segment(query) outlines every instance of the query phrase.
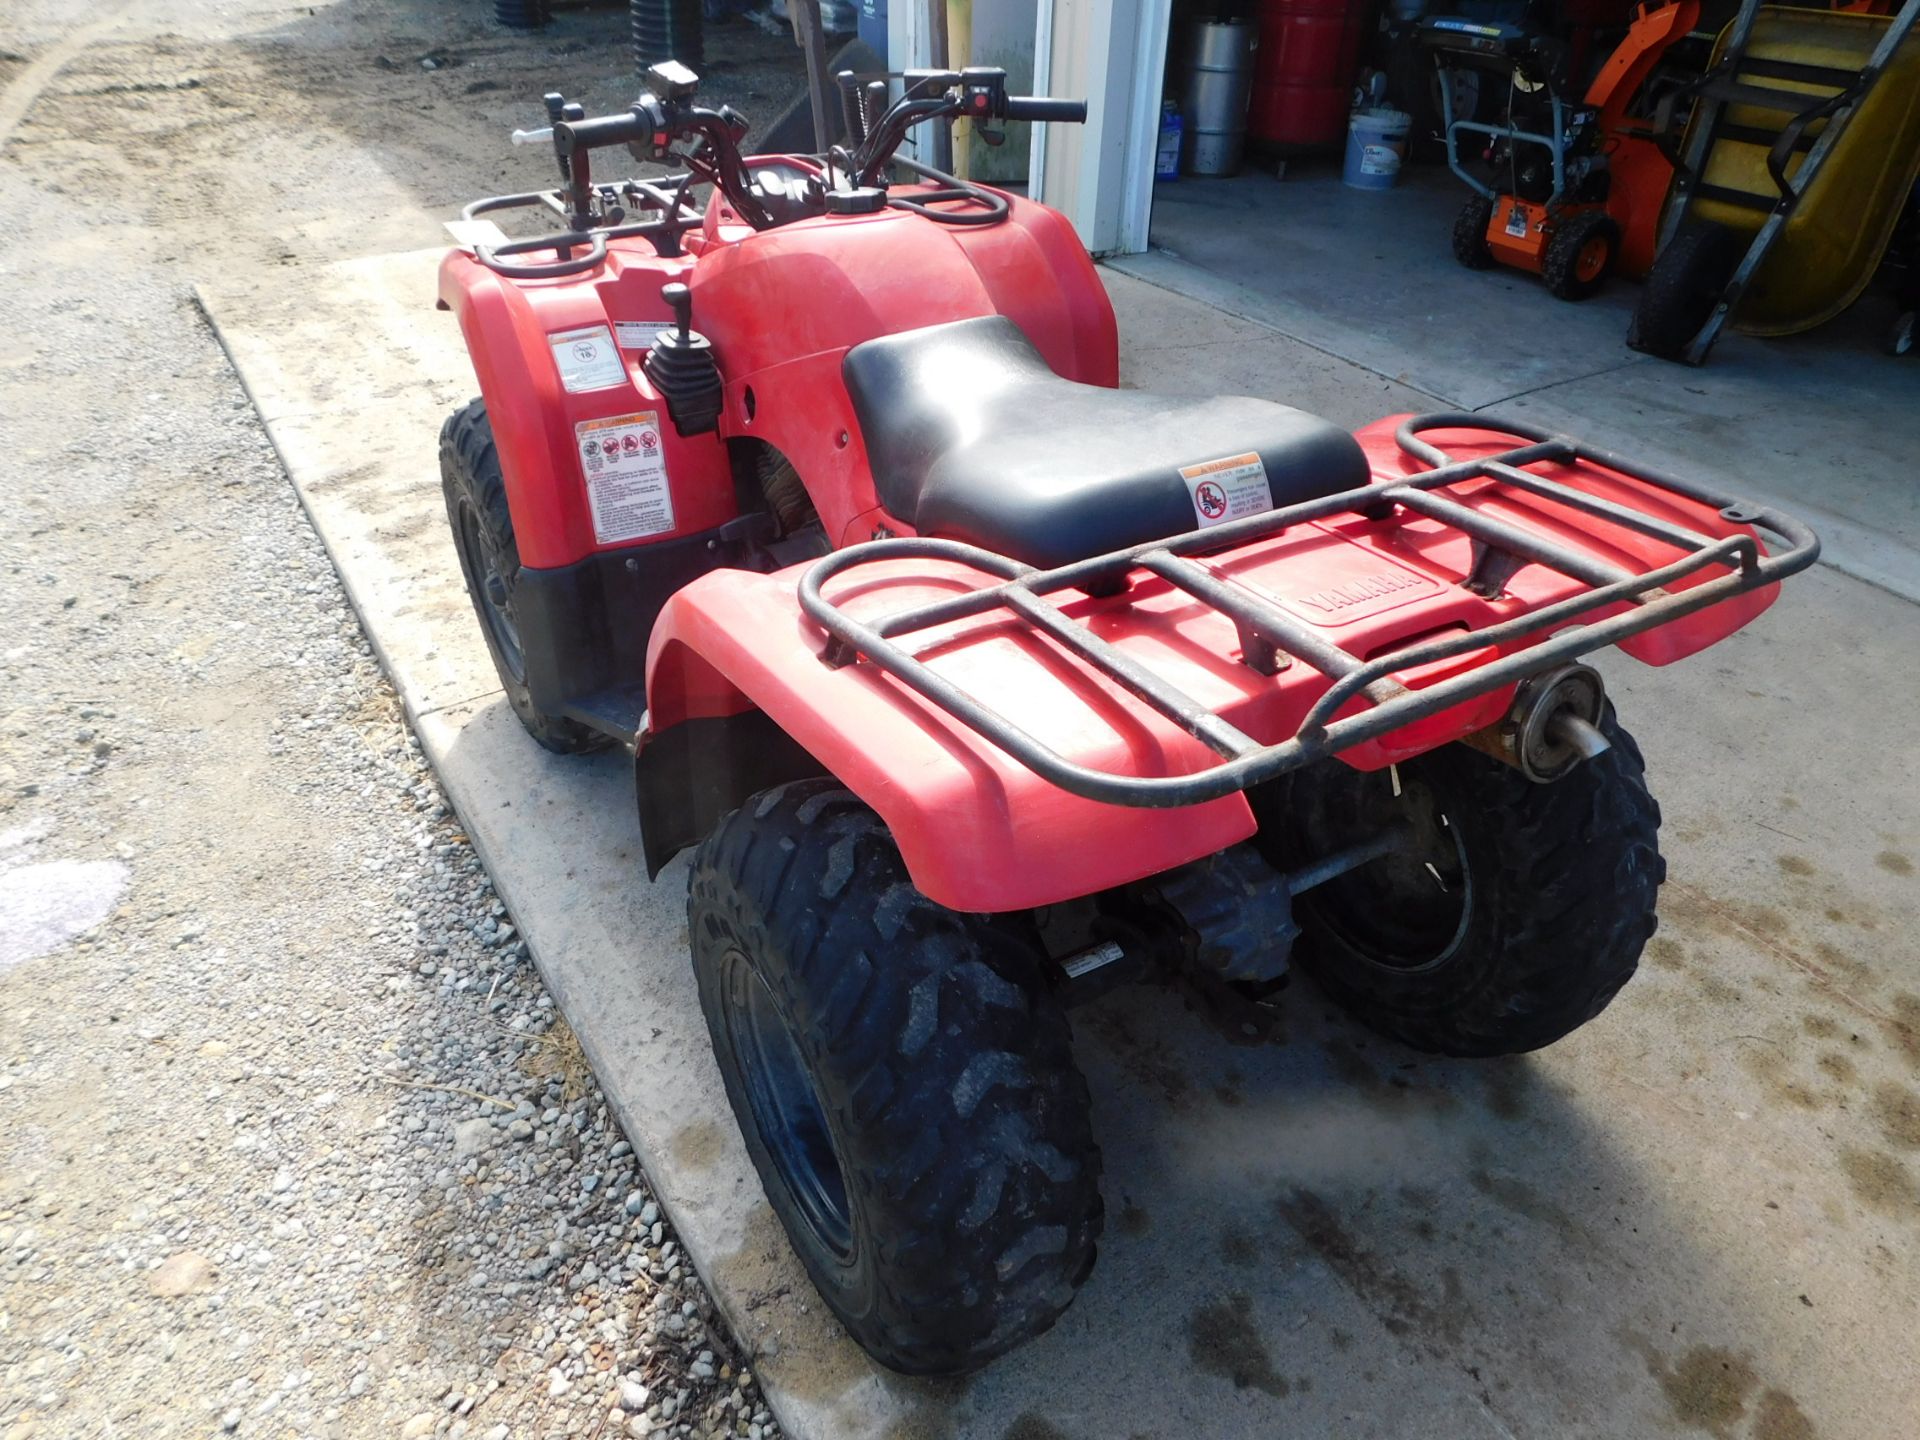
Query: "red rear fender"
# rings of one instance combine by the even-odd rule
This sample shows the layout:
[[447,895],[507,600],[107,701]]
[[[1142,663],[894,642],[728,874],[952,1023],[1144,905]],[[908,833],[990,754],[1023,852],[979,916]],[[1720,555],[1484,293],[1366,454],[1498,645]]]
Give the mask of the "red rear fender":
[[[890,828],[916,887],[940,904],[967,912],[1005,911],[1055,903],[1157,873],[1249,837],[1256,825],[1242,795],[1176,810],[1141,811],[1097,803],[1067,794],[865,666],[830,667],[820,659],[825,639],[798,608],[797,569],[771,575],[716,570],[674,595],[656,623],[649,652],[647,727],[641,738],[644,785],[645,750],[675,726],[758,710],[877,812]],[[1152,773],[1196,767],[1209,754],[1183,735],[1115,728],[1117,715],[1104,700],[1074,721],[1067,705],[1058,717],[1081,730],[1075,749],[1088,763]],[[976,682],[997,691],[1001,682],[1025,684],[1036,666],[1035,655],[1010,641],[978,650],[974,661],[989,668]]]

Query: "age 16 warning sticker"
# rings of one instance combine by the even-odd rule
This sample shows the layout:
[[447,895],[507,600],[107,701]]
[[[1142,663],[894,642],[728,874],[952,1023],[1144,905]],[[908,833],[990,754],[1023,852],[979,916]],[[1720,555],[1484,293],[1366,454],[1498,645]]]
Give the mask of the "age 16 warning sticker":
[[576,427],[576,440],[598,544],[609,544],[672,531],[674,518],[657,412],[640,413],[581,422]]
[[1180,472],[1188,487],[1199,526],[1204,528],[1273,509],[1272,496],[1263,463],[1257,453],[1250,452],[1183,467]]
[[627,382],[628,374],[612,335],[604,324],[550,334],[547,338],[564,389],[571,394],[613,387]]

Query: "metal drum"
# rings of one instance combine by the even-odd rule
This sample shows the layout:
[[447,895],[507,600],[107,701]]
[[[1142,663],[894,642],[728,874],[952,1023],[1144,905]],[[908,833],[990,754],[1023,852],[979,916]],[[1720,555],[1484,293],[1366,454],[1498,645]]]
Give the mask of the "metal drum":
[[1182,104],[1184,130],[1182,168],[1189,174],[1204,176],[1230,175],[1239,168],[1246,138],[1246,119],[1252,84],[1257,28],[1242,20],[1198,21],[1190,32],[1191,59]]
[[1339,147],[1344,141],[1365,28],[1373,8],[1364,0],[1260,0],[1260,66],[1251,111],[1250,131],[1256,143],[1284,150]]

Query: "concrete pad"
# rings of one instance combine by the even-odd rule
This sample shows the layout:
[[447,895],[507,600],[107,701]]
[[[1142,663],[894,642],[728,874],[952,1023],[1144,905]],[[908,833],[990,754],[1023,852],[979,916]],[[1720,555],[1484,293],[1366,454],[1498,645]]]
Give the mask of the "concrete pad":
[[[1666,673],[1605,661],[1627,720],[1645,741],[1668,817],[1666,922],[1641,976],[1601,1021],[1551,1052],[1492,1065],[1432,1061],[1367,1037],[1302,983],[1289,993],[1283,1044],[1231,1047],[1161,991],[1124,992],[1076,1017],[1105,1157],[1109,1228],[1095,1277],[1055,1332],[962,1384],[917,1384],[875,1370],[826,1318],[766,1207],[719,1090],[685,958],[682,866],[649,888],[639,870],[626,767],[618,756],[561,761],[528,743],[496,693],[441,530],[433,450],[439,419],[471,389],[454,326],[430,313],[432,255],[413,254],[301,272],[273,289],[209,286],[204,298],[420,730],[424,744],[659,1189],[687,1249],[744,1343],[780,1419],[793,1436],[1643,1436],[1690,1429],[1728,1436],[1904,1434],[1920,1405],[1916,1262],[1920,980],[1909,937],[1920,914],[1920,749],[1885,718],[1920,709],[1920,675],[1889,660],[1920,650],[1920,610],[1824,569],[1793,583],[1776,611],[1720,649]],[[1112,282],[1134,383],[1297,396],[1350,422],[1428,402],[1332,356],[1126,280]]]
[[1452,403],[1312,348],[1261,323],[1221,312],[1109,267],[1101,271],[1120,323],[1122,387],[1182,395],[1246,394],[1292,405],[1354,429],[1385,414],[1446,408]]
[[1815,333],[1773,342],[1728,333],[1699,370],[1654,360],[1627,349],[1623,341],[1639,288],[1621,280],[1579,305],[1556,301],[1533,278],[1508,269],[1466,272],[1450,256],[1450,225],[1466,191],[1445,169],[1424,168],[1392,192],[1353,192],[1328,173],[1281,181],[1267,175],[1162,184],[1156,191],[1151,253],[1111,263],[1132,277],[1264,326],[1458,409],[1495,409],[1687,472],[1718,476],[1732,488],[1795,506],[1822,525],[1829,564],[1920,601],[1920,487],[1913,484],[1920,447],[1920,407],[1913,404],[1914,368],[1878,353],[1888,301],[1872,292],[1844,317]]
[[1225,180],[1184,179],[1155,187],[1150,253],[1109,262],[1118,270],[1159,284],[1190,269],[1173,287],[1329,352],[1468,409],[1640,358],[1623,345],[1631,294],[1618,287],[1578,306],[1554,302],[1533,279],[1509,270],[1466,272],[1451,258],[1451,222],[1468,192],[1446,171],[1413,170],[1404,184],[1391,191],[1358,191],[1341,185],[1337,173],[1310,172],[1284,181],[1256,172]]

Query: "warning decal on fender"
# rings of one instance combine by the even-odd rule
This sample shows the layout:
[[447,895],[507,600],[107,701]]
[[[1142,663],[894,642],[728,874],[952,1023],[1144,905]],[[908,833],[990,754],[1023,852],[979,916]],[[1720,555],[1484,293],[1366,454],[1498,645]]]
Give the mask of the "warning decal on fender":
[[1184,467],[1179,472],[1186,482],[1199,526],[1204,528],[1273,509],[1273,502],[1266,472],[1258,454],[1250,452]]
[[615,321],[614,328],[618,345],[621,350],[646,351],[652,347],[658,334],[664,329],[673,329],[671,325],[663,325],[657,322]]
[[612,544],[672,531],[675,523],[657,411],[640,413],[581,422],[576,427],[576,443],[588,495],[597,544]]

